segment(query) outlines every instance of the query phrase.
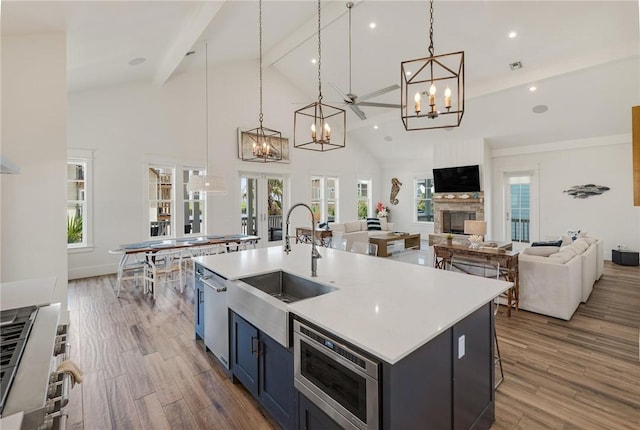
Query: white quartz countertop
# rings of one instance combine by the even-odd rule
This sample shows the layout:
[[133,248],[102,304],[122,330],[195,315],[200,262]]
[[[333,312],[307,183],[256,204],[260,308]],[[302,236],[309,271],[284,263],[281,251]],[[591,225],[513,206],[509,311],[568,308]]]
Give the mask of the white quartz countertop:
[[37,306],[50,304],[51,302],[56,283],[56,277],[50,277],[0,283],[0,310],[5,310],[18,308],[28,306]]
[[193,258],[199,263],[229,280],[277,270],[282,270],[335,287],[337,290],[320,296],[288,304],[289,311],[355,345],[390,364],[394,364],[512,286],[508,282],[434,269],[429,267],[320,247],[322,258],[318,260],[317,278],[311,278],[310,245],[296,244],[289,255],[284,254],[282,246]]

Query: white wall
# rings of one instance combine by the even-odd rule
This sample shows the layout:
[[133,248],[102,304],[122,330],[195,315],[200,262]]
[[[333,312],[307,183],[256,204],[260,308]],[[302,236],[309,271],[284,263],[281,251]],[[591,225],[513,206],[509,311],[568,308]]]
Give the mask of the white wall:
[[[626,136],[612,136],[599,139],[586,139],[581,142],[558,142],[552,145],[497,151],[493,158],[493,171],[492,180],[494,184],[501,184],[503,172],[516,167],[536,166],[539,170],[540,206],[540,235],[532,240],[543,240],[564,234],[568,229],[580,229],[588,232],[589,236],[604,239],[605,259],[611,259],[611,249],[620,244],[635,250],[640,249],[640,233],[639,228],[640,208],[633,206],[632,193],[631,138]],[[602,195],[581,199],[574,198],[563,191],[575,185],[591,184],[610,187]],[[501,187],[494,187],[493,214],[502,214]],[[493,216],[491,222],[497,239],[501,240],[503,217]]]
[[[94,170],[94,246],[93,251],[69,255],[69,276],[73,278],[115,272],[118,258],[108,254],[108,250],[125,243],[147,240],[148,227],[144,222],[145,206],[143,200],[145,164],[150,159],[198,160],[204,164],[205,152],[205,109],[204,70],[174,77],[162,87],[144,83],[133,83],[69,94],[69,148],[95,149]],[[210,172],[226,177],[229,192],[226,196],[210,195],[208,205],[209,233],[237,233],[240,227],[239,171],[282,173],[291,177],[291,202],[309,201],[310,191],[309,178],[311,174],[333,174],[340,178],[340,220],[355,219],[357,213],[356,178],[365,176],[379,183],[380,167],[376,160],[356,142],[348,140],[346,149],[321,153],[293,148],[293,112],[301,106],[295,103],[307,100],[273,69],[264,70],[264,126],[281,131],[290,143],[290,163],[267,164],[244,162],[237,158],[237,128],[255,128],[259,122],[257,62],[244,62],[209,68],[209,148]],[[292,225],[308,224],[308,216],[297,210],[292,216]]]
[[42,277],[56,276],[57,280],[53,301],[62,303],[63,309],[67,307],[67,293],[66,208],[66,149],[67,127],[66,58],[66,38],[63,32],[21,36],[2,37],[2,154],[21,168],[21,173],[17,175],[0,175],[0,183],[2,207],[0,280],[4,282]]

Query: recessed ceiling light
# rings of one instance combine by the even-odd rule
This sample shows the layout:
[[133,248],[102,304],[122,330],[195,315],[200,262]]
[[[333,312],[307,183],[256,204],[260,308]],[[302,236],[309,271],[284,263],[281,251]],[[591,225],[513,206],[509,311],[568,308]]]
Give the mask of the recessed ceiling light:
[[405,74],[407,76],[409,76],[413,73],[410,71],[406,71]]
[[312,64],[316,64],[317,63],[317,59],[316,58],[312,58],[311,61]]
[[146,58],[140,57],[136,58],[135,58],[128,62],[129,65],[134,66],[139,65],[145,62],[146,62]]
[[539,114],[544,113],[548,110],[548,106],[544,105],[537,105],[532,108],[532,111]]
[[508,37],[512,39],[517,37],[517,32],[513,31],[511,31],[510,33],[509,31]]
[[373,128],[377,130],[379,127],[378,125],[374,125]]
[[537,87],[535,86],[530,86],[529,89],[530,92],[535,92],[537,89]]
[[375,29],[376,28],[376,24],[375,22],[371,22],[369,25],[370,30],[371,29]]

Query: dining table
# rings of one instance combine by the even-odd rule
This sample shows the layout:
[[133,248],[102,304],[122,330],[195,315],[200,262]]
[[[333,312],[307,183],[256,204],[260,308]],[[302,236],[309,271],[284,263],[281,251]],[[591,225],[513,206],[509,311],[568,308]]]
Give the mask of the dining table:
[[118,249],[109,251],[111,254],[120,254],[121,256],[118,266],[116,286],[116,295],[119,296],[124,270],[130,257],[137,254],[144,254],[144,260],[148,262],[154,260],[157,253],[163,251],[170,251],[182,249],[195,249],[206,246],[225,245],[225,252],[230,252],[237,251],[250,246],[255,246],[261,238],[255,235],[237,234],[228,234],[222,235],[191,236],[187,237],[145,241],[134,243],[123,244]]

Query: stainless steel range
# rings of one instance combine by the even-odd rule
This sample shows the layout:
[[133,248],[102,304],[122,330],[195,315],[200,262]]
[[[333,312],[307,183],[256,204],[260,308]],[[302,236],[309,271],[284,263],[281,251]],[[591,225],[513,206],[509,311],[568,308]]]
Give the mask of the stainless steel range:
[[24,413],[21,430],[65,429],[66,423],[66,408],[72,375],[56,372],[59,362],[68,358],[69,350],[66,340],[66,326],[59,326],[61,304],[52,304],[45,306],[31,306],[1,311],[0,317],[0,417],[6,417],[20,412]]

